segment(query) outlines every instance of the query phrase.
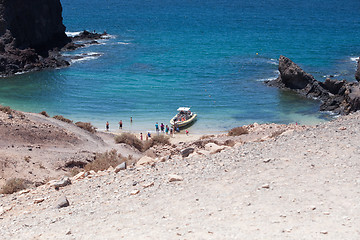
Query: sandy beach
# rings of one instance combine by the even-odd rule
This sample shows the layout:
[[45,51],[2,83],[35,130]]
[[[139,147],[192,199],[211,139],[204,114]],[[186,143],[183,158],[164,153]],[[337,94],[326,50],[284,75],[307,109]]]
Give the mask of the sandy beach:
[[[356,143],[360,140],[359,128],[360,113],[354,113],[330,122],[315,126],[264,124],[253,124],[245,127],[249,133],[238,136],[214,135],[208,136],[177,134],[171,140],[173,146],[156,146],[149,152],[137,153],[138,163],[118,172],[111,168],[104,171],[85,173],[70,178],[72,184],[54,190],[53,181],[17,193],[0,195],[0,221],[2,226],[0,233],[3,239],[201,239],[359,239],[360,203],[359,181],[360,165],[358,160],[359,148]],[[38,114],[24,113],[25,117],[17,121],[29,120],[33,124],[53,124],[51,130],[59,134],[66,128],[67,135],[79,140],[82,135],[84,140],[79,144],[74,140],[70,147],[55,136],[52,140],[57,147],[41,145],[41,149],[31,151],[31,158],[43,164],[45,169],[39,168],[38,172],[45,171],[56,180],[67,173],[63,170],[50,170],[52,165],[48,163],[55,150],[59,164],[61,156],[77,155],[85,149],[89,152],[114,148],[123,154],[136,154],[135,150],[128,146],[113,144],[111,135],[101,132],[94,136],[55,120],[46,118]],[[6,172],[12,169],[14,174],[24,174],[24,166],[2,169],[2,178],[7,177]],[[62,208],[56,207],[60,198],[67,196],[70,206]],[[13,147],[7,147],[2,143],[3,156],[9,156]],[[14,148],[29,152],[27,143],[22,150],[16,140]],[[1,114],[2,125],[9,123],[6,114]],[[186,157],[185,149],[193,149]],[[20,112],[15,114],[15,120],[20,116]],[[96,149],[96,143],[102,143]],[[57,123],[58,129],[53,128]]]

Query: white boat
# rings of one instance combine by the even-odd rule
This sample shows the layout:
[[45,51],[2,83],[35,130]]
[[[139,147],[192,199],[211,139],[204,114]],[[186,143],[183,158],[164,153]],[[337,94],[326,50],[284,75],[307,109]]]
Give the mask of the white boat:
[[173,126],[181,128],[184,128],[189,126],[195,122],[197,117],[197,114],[190,111],[190,108],[186,107],[180,107],[177,109],[178,113],[170,120],[170,124]]

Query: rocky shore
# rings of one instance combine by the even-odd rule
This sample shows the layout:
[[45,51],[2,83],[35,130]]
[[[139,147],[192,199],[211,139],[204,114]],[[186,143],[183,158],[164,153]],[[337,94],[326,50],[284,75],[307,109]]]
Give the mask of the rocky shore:
[[[205,136],[196,140],[179,142],[173,146],[157,146],[137,156],[137,163],[126,167],[112,168],[102,171],[81,172],[74,177],[64,178],[60,174],[46,184],[9,195],[0,195],[0,233],[3,239],[120,239],[243,239],[359,239],[359,203],[360,197],[358,175],[360,171],[358,156],[360,149],[355,143],[360,140],[359,113],[352,113],[336,120],[316,126],[254,124],[244,127],[244,134],[237,136],[217,135]],[[23,151],[32,154],[29,163],[20,158],[18,162],[8,164],[14,167],[24,162],[30,166],[37,155],[39,163],[49,161],[51,155],[58,156],[67,149],[77,149],[75,156],[87,149],[116,149],[121,153],[137,153],[134,148],[123,145],[111,145],[107,134],[99,133],[92,135],[67,124],[35,114],[16,112],[10,120],[7,114],[2,115],[0,126],[6,125],[8,139],[2,142],[2,156],[8,156],[7,160],[23,146]],[[25,129],[33,129],[36,136],[31,148],[27,143],[34,137],[26,138]],[[51,134],[46,142],[51,140],[49,145],[39,144],[50,129]],[[44,164],[44,168],[38,168],[44,172],[49,171],[50,165]],[[20,120],[28,123],[25,128],[19,127]],[[19,137],[11,132],[23,133]],[[6,147],[4,142],[13,144]],[[66,174],[59,168],[60,173]]]
[[[339,80],[328,78],[323,82],[316,80],[312,75],[305,72],[300,67],[285,56],[280,56],[279,61],[279,67],[278,69],[280,73],[279,77],[275,80],[267,81],[266,84],[283,89],[294,91],[301,95],[309,98],[318,99],[322,102],[320,109],[322,111],[330,111],[338,114],[345,115],[360,109],[360,86],[359,82],[349,82],[345,80]],[[355,76],[356,80],[360,82],[360,64],[358,61],[357,69]]]
[[[61,55],[61,51],[65,51],[74,50],[87,44],[97,44],[96,39],[102,38],[106,33],[102,34],[92,33],[85,31],[78,36],[71,38],[65,34],[65,27],[62,22],[62,8],[60,0],[36,0],[32,1],[20,0],[14,1],[4,1],[0,2],[0,76],[10,76],[14,74],[33,71],[38,71],[50,68],[59,68],[68,66],[71,64]],[[77,42],[82,41],[82,43]]]

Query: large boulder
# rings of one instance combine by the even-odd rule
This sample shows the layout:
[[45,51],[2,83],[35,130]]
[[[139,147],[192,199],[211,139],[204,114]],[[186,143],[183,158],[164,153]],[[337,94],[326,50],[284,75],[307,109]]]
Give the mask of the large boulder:
[[280,75],[277,81],[281,81],[284,85],[286,87],[292,89],[303,89],[309,84],[313,83],[315,80],[313,76],[305,72],[296,64],[288,58],[284,56],[281,55],[279,59],[279,69]]

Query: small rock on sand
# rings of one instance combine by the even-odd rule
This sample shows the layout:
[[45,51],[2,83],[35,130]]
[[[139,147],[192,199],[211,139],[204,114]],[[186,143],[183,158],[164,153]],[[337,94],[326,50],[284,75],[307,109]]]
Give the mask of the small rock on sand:
[[130,192],[130,195],[136,195],[141,191],[137,190],[134,190]]
[[83,179],[85,176],[85,172],[81,172],[79,173],[72,178],[75,182],[75,180]]
[[37,204],[42,202],[46,199],[42,198],[36,198],[38,199],[34,199],[34,204]]
[[169,182],[179,181],[183,181],[183,177],[175,174],[170,174],[168,175],[169,179]]
[[192,153],[193,153],[195,149],[191,147],[187,148],[186,148],[182,150],[181,149],[181,153],[182,157],[187,157]]
[[139,159],[139,160],[136,164],[136,166],[140,166],[149,164],[150,165],[154,163],[155,161],[156,160],[152,158],[147,156],[143,156],[143,157]]
[[54,188],[63,187],[71,184],[71,181],[69,177],[63,177],[62,179],[58,181],[51,184],[51,186],[56,187]]
[[122,170],[125,170],[126,168],[126,162],[124,162],[122,163],[117,166],[116,166],[114,171],[116,172],[114,173],[117,173]]
[[66,207],[70,205],[68,199],[67,200],[66,196],[63,196],[57,201],[56,208],[61,208]]

